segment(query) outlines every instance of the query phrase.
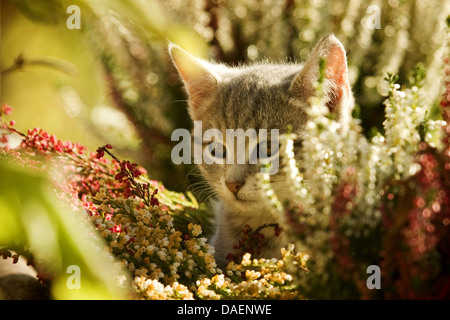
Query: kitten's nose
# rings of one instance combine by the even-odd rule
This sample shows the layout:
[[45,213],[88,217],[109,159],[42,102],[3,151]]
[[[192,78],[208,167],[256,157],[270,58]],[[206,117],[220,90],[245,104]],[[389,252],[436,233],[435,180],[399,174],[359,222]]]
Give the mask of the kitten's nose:
[[242,186],[243,186],[244,182],[225,182],[225,184],[230,191],[234,194],[236,195]]

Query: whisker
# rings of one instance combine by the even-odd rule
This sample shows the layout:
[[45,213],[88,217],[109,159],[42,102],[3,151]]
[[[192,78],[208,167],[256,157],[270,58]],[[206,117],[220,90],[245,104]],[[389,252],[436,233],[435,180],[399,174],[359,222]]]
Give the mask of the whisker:
[[217,193],[213,187],[204,180],[203,180],[192,183],[188,186],[188,190],[192,192],[199,202],[206,202],[212,197],[217,195]]
[[186,175],[185,180],[186,185],[190,185],[191,183],[189,179],[190,177],[199,178],[203,178],[201,174],[196,166],[195,166],[191,168]]

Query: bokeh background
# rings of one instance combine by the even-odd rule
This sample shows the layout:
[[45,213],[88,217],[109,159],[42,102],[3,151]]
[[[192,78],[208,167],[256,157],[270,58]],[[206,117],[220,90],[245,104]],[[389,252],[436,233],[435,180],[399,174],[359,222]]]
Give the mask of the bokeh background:
[[[384,117],[384,78],[387,72],[399,74],[399,84],[407,83],[411,71],[419,62],[426,68],[425,91],[430,105],[438,100],[446,17],[450,11],[450,1],[390,0],[378,1],[344,0],[335,1],[313,0],[232,0],[228,1],[214,0],[91,0],[1,0],[1,102],[13,106],[17,128],[23,131],[35,127],[40,127],[62,139],[81,143],[93,151],[99,146],[108,143],[113,145],[118,155],[138,163],[147,169],[150,177],[161,181],[171,190],[184,191],[199,178],[191,165],[174,165],[170,159],[170,152],[174,143],[169,138],[175,128],[191,128],[191,123],[186,110],[186,94],[166,51],[169,40],[203,58],[210,58],[231,65],[267,60],[279,62],[304,61],[319,38],[331,31],[341,40],[348,52],[349,74],[357,104],[354,116],[360,119],[366,135],[370,136],[381,130]],[[81,29],[69,29],[66,23],[73,13],[66,10],[71,4],[80,7]],[[439,110],[436,103],[427,116],[439,117]]]

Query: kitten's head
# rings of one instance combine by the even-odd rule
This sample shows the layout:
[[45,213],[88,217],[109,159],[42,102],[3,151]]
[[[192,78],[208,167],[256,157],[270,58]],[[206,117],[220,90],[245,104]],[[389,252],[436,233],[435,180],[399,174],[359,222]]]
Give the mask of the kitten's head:
[[[212,163],[205,158],[199,166],[203,176],[226,205],[240,211],[253,211],[259,209],[263,203],[255,175],[261,169],[261,164],[249,161],[254,154],[271,144],[271,129],[278,129],[280,135],[291,129],[299,138],[296,153],[301,155],[300,146],[307,119],[306,109],[310,107],[309,98],[315,94],[314,84],[319,74],[319,58],[326,58],[325,76],[327,84],[328,105],[331,111],[337,114],[345,127],[354,104],[348,81],[348,74],[345,50],[342,45],[334,36],[330,35],[320,40],[308,59],[304,64],[259,64],[233,68],[221,64],[211,63],[194,57],[175,45],[170,45],[169,50],[174,63],[184,82],[189,98],[189,113],[193,121],[201,121],[202,126],[203,148],[210,148],[213,159]],[[240,145],[237,140],[226,139],[227,129],[248,133],[244,149],[237,149]],[[284,182],[282,169],[271,177],[275,191],[279,191],[280,195],[286,194],[287,187]],[[268,151],[272,164],[278,164],[275,141]],[[218,139],[219,134],[215,134],[214,138],[203,136],[209,128],[221,133],[223,139]],[[267,140],[260,134],[260,129],[267,129]],[[254,129],[257,139],[249,138]],[[221,157],[223,164],[218,163]]]

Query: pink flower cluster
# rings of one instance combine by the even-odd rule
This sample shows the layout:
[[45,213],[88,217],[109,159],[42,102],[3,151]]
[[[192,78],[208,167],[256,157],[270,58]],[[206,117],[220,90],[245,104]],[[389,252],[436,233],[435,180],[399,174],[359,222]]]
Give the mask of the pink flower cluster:
[[62,141],[58,139],[53,135],[48,134],[47,132],[43,130],[38,128],[29,129],[27,133],[22,142],[21,147],[25,149],[36,151],[43,154],[54,152],[60,153],[73,154],[77,154],[82,155],[86,151],[85,147],[77,143],[73,143],[69,141]]

